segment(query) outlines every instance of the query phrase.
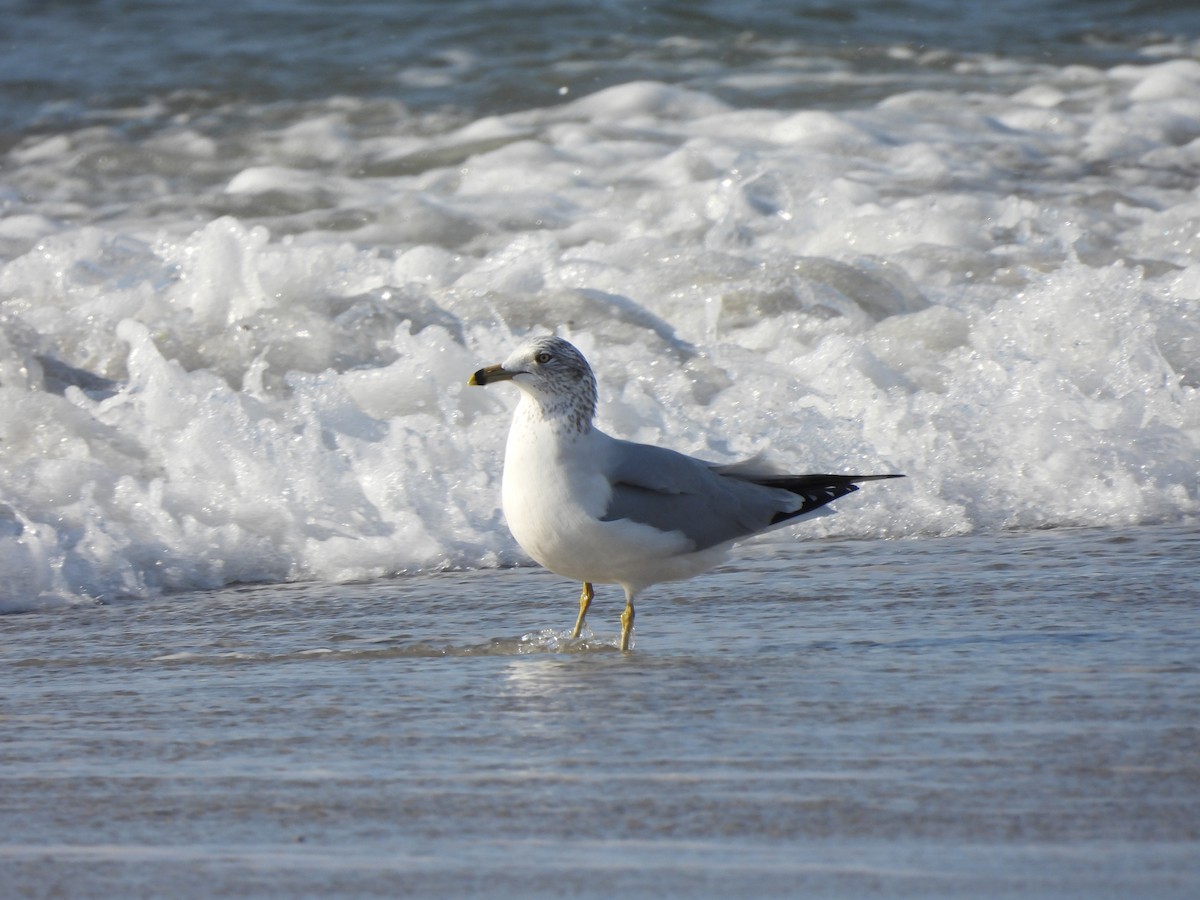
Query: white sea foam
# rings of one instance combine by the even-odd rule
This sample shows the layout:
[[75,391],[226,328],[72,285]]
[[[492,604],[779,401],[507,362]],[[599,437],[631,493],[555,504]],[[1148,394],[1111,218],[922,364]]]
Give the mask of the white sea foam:
[[209,116],[166,116],[135,139],[119,120],[23,141],[8,151],[0,197],[0,611],[256,580],[370,578],[401,571],[495,565],[523,560],[497,512],[500,457],[514,395],[466,388],[470,371],[501,358],[529,330],[558,330],[585,350],[601,380],[601,421],[608,431],[721,459],[762,451],[796,471],[906,471],[907,482],[867,487],[799,535],[908,536],[1063,525],[1177,521],[1200,513],[1200,99],[1200,63],[1174,59],[1140,67],[1024,69],[1015,93],[905,92],[864,110],[795,112],[733,108],[705,94],[653,83],[629,83],[556,107],[468,122],[411,114],[398,104],[349,98]]

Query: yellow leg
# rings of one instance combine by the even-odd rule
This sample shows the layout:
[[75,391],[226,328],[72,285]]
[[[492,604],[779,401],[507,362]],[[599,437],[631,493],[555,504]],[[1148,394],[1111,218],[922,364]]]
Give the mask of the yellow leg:
[[634,608],[632,601],[632,597],[627,597],[627,604],[620,617],[621,627],[620,650],[626,652],[629,648],[629,643],[635,617]]
[[579,614],[571,635],[572,638],[578,638],[584,624],[585,617],[591,602],[594,597],[594,591],[591,583],[584,582],[582,586],[579,602]]

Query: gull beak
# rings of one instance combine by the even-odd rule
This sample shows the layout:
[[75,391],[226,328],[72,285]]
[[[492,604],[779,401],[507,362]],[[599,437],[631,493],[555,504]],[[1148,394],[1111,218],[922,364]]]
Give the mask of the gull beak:
[[468,381],[468,385],[475,386],[484,386],[494,382],[506,380],[511,380],[519,372],[514,372],[504,369],[502,365],[497,364],[482,368],[474,373]]

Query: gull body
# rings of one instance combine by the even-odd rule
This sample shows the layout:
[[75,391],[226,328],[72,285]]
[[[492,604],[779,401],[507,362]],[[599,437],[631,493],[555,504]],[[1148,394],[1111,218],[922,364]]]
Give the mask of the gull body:
[[573,636],[578,636],[593,595],[592,583],[620,583],[627,598],[622,618],[621,650],[628,649],[637,594],[655,583],[688,579],[721,563],[734,542],[819,512],[826,503],[857,489],[856,482],[901,476],[781,475],[751,464],[717,465],[664,448],[615,439],[594,426],[597,392],[593,371],[578,350],[560,337],[538,337],[523,344],[501,364],[482,368],[469,379],[474,386],[510,380],[522,391],[507,441],[502,482],[502,505],[507,524],[521,547],[543,567],[583,585]]
[[[722,545],[699,550],[681,530],[666,530],[628,518],[607,519],[620,471],[620,443],[595,427],[580,431],[542,415],[539,405],[526,394],[518,405],[506,447],[502,487],[502,507],[509,527],[521,547],[543,566],[560,575],[579,582],[618,583],[635,593],[655,583],[689,578],[719,563],[728,548]],[[706,468],[695,473],[703,478]]]

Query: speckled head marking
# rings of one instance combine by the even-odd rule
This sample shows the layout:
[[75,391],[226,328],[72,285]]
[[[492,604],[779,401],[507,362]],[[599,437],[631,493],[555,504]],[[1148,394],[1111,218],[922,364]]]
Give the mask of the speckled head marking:
[[580,352],[569,342],[554,336],[533,338],[521,345],[500,366],[491,366],[478,370],[470,379],[469,384],[483,385],[502,380],[511,380],[533,401],[542,418],[561,421],[567,428],[582,433],[590,430],[597,403],[597,385],[590,366]]

